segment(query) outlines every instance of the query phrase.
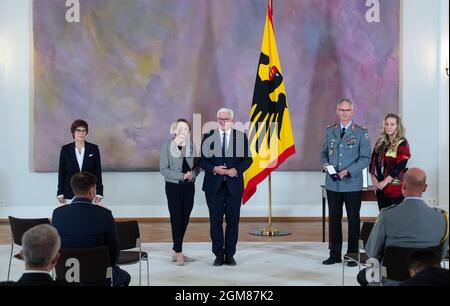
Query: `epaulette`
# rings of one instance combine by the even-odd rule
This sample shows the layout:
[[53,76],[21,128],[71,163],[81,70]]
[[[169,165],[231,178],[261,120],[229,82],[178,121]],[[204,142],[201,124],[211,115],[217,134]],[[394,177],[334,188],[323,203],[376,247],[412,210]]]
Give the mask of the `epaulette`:
[[397,206],[399,204],[394,204],[392,205],[381,209],[381,211],[386,211],[393,208]]
[[330,125],[325,129],[333,128],[331,127],[335,128],[338,128],[338,124],[334,123],[336,124],[332,124]]
[[359,128],[363,130],[367,130],[367,127],[362,127],[356,124],[353,124],[352,129],[355,130],[357,128]]
[[444,235],[440,242],[441,245],[443,245],[448,238],[449,236],[449,217],[448,213],[444,210],[439,208],[434,207],[434,211],[435,210],[438,212],[442,213],[445,219],[446,225],[446,227]]

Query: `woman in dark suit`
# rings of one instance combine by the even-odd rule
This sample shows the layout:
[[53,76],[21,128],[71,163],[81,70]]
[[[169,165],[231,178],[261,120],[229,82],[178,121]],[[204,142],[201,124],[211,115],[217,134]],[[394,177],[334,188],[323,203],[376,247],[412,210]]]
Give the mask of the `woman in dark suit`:
[[57,195],[58,201],[62,204],[68,203],[74,196],[71,188],[70,181],[71,177],[78,172],[82,171],[91,173],[95,175],[97,179],[97,189],[95,203],[100,203],[103,198],[102,174],[100,153],[97,145],[87,142],[86,137],[88,133],[88,125],[86,121],[79,119],[72,123],[71,128],[71,132],[74,142],[64,145],[61,149],[60,154]]
[[193,145],[190,137],[191,125],[186,119],[179,119],[174,124],[173,129],[176,137],[165,142],[162,147],[160,161],[160,171],[165,180],[165,187],[172,229],[173,249],[172,261],[181,266],[186,263],[194,260],[182,254],[182,245],[184,237],[189,221],[194,202],[195,186],[194,182],[196,177],[199,172],[194,155]]
[[395,204],[401,203],[404,198],[402,194],[402,182],[403,176],[406,171],[407,162],[410,158],[410,150],[408,142],[405,137],[405,130],[399,115],[392,113],[386,115],[381,132],[373,151],[369,171],[371,175],[373,185],[377,187],[377,197],[378,205],[380,210]]

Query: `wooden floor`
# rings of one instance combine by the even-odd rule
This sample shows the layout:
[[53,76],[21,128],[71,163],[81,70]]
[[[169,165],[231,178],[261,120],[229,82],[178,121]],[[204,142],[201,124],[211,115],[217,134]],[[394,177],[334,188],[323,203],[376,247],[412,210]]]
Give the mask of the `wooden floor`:
[[[276,237],[264,237],[252,235],[248,233],[253,230],[265,227],[268,224],[257,222],[241,222],[239,230],[239,241],[244,242],[263,242],[267,241],[288,242],[322,242],[322,226],[321,222],[313,221],[291,222],[282,222],[274,223],[273,226],[279,230],[289,231],[292,235]],[[140,232],[143,243],[151,243],[172,242],[171,233],[171,227],[169,222],[140,222]],[[186,233],[185,242],[210,242],[209,226],[209,222],[191,222]],[[0,244],[10,244],[10,228],[8,223],[0,223]],[[347,223],[343,221],[343,232],[345,238],[347,234]]]

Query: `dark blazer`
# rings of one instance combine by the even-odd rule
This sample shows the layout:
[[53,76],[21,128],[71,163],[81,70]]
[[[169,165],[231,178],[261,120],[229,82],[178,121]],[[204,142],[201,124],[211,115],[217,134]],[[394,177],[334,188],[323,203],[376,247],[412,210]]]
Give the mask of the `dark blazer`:
[[[74,196],[70,184],[70,180],[72,176],[80,171],[75,152],[75,142],[65,145],[61,148],[59,165],[58,186],[57,195],[63,195],[67,199],[72,199]],[[85,152],[82,167],[82,171],[88,172],[94,174],[97,178],[97,195],[103,196],[102,173],[100,153],[97,145],[85,141]]]
[[235,168],[238,173],[238,177],[226,177],[226,184],[228,189],[231,194],[236,194],[243,193],[244,187],[244,180],[243,175],[246,170],[251,166],[252,162],[251,154],[249,148],[247,136],[243,132],[233,129],[231,133],[225,157],[222,156],[222,150],[220,136],[220,131],[217,129],[211,131],[203,137],[201,152],[201,156],[198,162],[199,166],[205,170],[205,176],[203,184],[203,191],[210,193],[216,193],[220,190],[223,180],[223,176],[215,175],[213,170],[215,166],[220,166],[226,164],[227,169]]
[[20,279],[16,282],[10,281],[6,282],[2,282],[1,281],[0,286],[64,286],[69,285],[66,283],[53,280],[49,274],[47,273],[30,273],[24,272],[24,273]]
[[449,287],[449,270],[438,267],[430,267],[418,273],[413,277],[407,280],[400,284],[400,286],[442,286]]
[[53,211],[52,224],[57,230],[61,238],[61,248],[87,248],[101,246],[107,246],[111,257],[111,262],[114,266],[117,261],[120,252],[114,219],[110,210],[98,205],[90,203],[89,199],[75,198],[71,204],[60,206]]

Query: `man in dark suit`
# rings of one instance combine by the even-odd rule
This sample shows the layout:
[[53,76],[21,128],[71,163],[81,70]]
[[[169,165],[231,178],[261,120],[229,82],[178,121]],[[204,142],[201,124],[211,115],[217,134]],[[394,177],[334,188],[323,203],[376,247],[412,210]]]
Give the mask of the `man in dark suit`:
[[125,286],[129,284],[131,277],[126,271],[120,269],[116,264],[120,253],[114,219],[110,210],[98,205],[91,204],[96,195],[96,178],[93,174],[85,172],[80,172],[71,177],[71,186],[74,193],[75,197],[71,204],[59,207],[54,210],[52,221],[53,225],[58,231],[61,238],[61,248],[88,248],[100,246],[107,246],[111,257],[111,261],[113,269],[113,286]]
[[47,224],[43,224],[34,227],[25,232],[22,238],[22,244],[23,248],[21,252],[25,262],[25,271],[21,277],[17,282],[6,282],[0,283],[0,286],[52,286],[60,284],[54,281],[50,273],[57,263],[59,258],[60,238],[55,228]]
[[100,203],[103,197],[102,173],[101,160],[99,148],[96,144],[87,142],[86,139],[89,129],[86,121],[79,119],[73,122],[71,126],[71,131],[74,142],[65,145],[61,148],[59,164],[58,183],[57,197],[59,202],[63,204],[73,199],[74,194],[70,185],[70,180],[73,175],[79,172],[88,172],[93,174],[97,177],[97,182],[95,203]]
[[[234,258],[238,236],[238,229],[239,223],[241,202],[244,188],[244,181],[243,174],[249,168],[252,163],[248,143],[248,139],[244,133],[232,128],[234,115],[232,110],[224,108],[218,111],[217,117],[219,129],[213,130],[203,138],[199,166],[205,170],[205,176],[203,185],[210,216],[210,233],[212,241],[212,251],[216,257],[214,262],[214,266],[220,266],[225,263],[232,266],[236,265]],[[224,214],[226,219],[225,239],[222,225]]]
[[401,284],[401,286],[436,286],[449,287],[449,270],[440,267],[440,261],[438,257],[432,250],[428,249],[424,249],[422,250],[417,250],[411,253],[408,257],[408,265],[411,278],[408,279]]

